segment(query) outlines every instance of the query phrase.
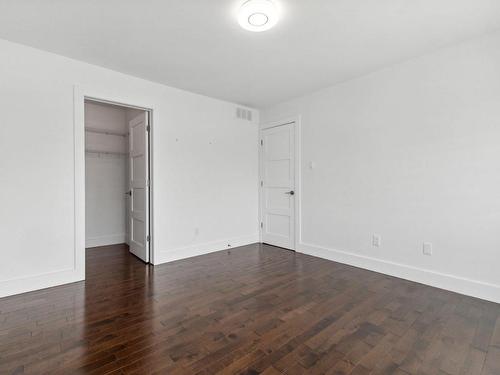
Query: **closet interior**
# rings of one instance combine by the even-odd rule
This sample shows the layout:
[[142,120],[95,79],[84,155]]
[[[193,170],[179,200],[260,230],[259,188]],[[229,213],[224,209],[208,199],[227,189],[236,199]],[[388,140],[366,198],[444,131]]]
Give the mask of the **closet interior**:
[[86,202],[86,248],[130,243],[130,209],[131,199],[129,125],[132,120],[146,111],[89,100],[85,100],[85,122]]

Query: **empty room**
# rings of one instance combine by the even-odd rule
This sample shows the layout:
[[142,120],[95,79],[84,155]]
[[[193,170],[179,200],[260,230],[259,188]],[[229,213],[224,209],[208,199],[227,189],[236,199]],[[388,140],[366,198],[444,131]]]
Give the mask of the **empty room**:
[[5,241],[0,248],[0,374],[41,374],[296,375],[500,375],[500,0],[152,0],[0,0],[0,234]]

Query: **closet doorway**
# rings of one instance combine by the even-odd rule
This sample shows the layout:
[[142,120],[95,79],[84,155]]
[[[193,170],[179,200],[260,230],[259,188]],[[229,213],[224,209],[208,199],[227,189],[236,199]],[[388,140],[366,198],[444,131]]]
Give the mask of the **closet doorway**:
[[85,146],[85,247],[106,250],[105,246],[126,244],[131,254],[148,264],[151,260],[150,203],[150,123],[151,113],[147,109],[125,106],[86,98],[84,104]]

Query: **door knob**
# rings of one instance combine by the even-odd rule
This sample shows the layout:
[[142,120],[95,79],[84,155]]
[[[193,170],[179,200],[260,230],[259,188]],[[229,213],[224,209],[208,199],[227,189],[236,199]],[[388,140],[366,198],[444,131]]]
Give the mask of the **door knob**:
[[132,191],[130,190],[126,192],[125,191],[125,195],[127,195],[131,196],[132,195]]
[[291,191],[284,193],[286,194],[293,195],[296,193],[292,190]]

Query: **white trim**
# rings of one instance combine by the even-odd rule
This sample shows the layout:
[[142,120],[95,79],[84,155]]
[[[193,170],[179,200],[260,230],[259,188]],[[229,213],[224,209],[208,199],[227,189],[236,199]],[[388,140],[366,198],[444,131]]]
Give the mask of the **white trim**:
[[85,136],[84,113],[84,103],[83,99],[87,91],[76,85],[73,92],[74,108],[73,119],[74,177],[74,223],[73,264],[70,268],[41,274],[0,281],[0,297],[42,289],[73,282],[80,281],[85,279]]
[[[447,290],[461,294],[500,303],[500,285],[470,279],[389,261],[365,256],[347,251],[343,251],[312,244],[302,242],[302,209],[301,194],[302,190],[301,165],[301,116],[297,115],[268,122],[261,124],[259,135],[259,144],[262,137],[262,130],[295,122],[296,126],[296,186],[297,194],[295,214],[296,244],[296,251],[302,253],[361,268]],[[259,220],[262,221],[261,210],[261,195],[260,182],[262,178],[261,173],[261,153],[259,148]],[[262,234],[259,226],[259,238],[262,243]]]
[[[149,188],[149,223],[150,239],[149,243],[150,249],[150,263],[154,264],[155,255],[154,246],[155,237],[154,234],[155,227],[154,212],[155,214],[154,205],[154,195],[153,197],[155,191],[154,186],[154,141],[155,124],[159,124],[158,119],[158,111],[153,109],[153,105],[150,105],[149,116],[148,120],[149,130],[148,134],[149,138],[148,142],[149,146],[149,179],[150,183]],[[130,241],[130,233],[127,233],[126,240],[128,245]]]
[[295,192],[294,227],[294,248],[290,250],[296,250],[301,241],[301,234],[302,228],[301,219],[302,215],[301,208],[301,197],[302,187],[301,183],[302,179],[301,168],[301,141],[302,137],[301,126],[301,115],[295,115],[297,116],[286,117],[279,120],[275,120],[260,124],[258,143],[259,151],[258,156],[259,170],[258,181],[259,201],[258,214],[259,216],[259,242],[262,242],[262,229],[260,225],[263,222],[262,211],[263,198],[261,182],[263,178],[262,173],[262,152],[261,143],[263,130],[271,128],[290,124],[294,124],[295,146]]
[[120,234],[118,234],[102,236],[87,238],[86,237],[85,246],[87,248],[102,246],[105,246],[118,244],[122,244],[127,242],[127,235],[124,233]]
[[70,268],[36,275],[31,275],[24,277],[16,278],[0,281],[0,298],[9,296],[38,290],[65,284],[81,281],[81,278],[74,268]]
[[154,265],[157,265],[178,260],[189,258],[214,252],[224,250],[241,250],[243,246],[259,242],[259,234],[257,233],[251,235],[204,243],[162,251],[156,253],[157,257]]
[[292,116],[288,117],[284,117],[280,119],[276,120],[274,120],[263,123],[260,124],[260,130],[268,129],[274,127],[281,126],[289,124],[300,121],[300,116]]
[[[85,280],[85,136],[84,103],[86,99],[104,103],[114,104],[149,111],[150,115],[150,119],[149,123],[151,131],[154,129],[154,124],[158,123],[158,112],[151,103],[144,102],[142,98],[138,97],[133,93],[124,94],[117,95],[109,91],[87,86],[75,85],[74,90],[74,151],[75,211],[75,264],[74,269],[77,275],[78,280]],[[154,240],[153,225],[154,217],[151,211],[150,236],[151,234],[150,249],[151,259],[154,259]],[[154,179],[153,179],[154,173],[150,173],[150,206],[153,206]],[[153,167],[152,148],[150,148],[151,156],[150,166],[151,172]],[[152,139],[152,133],[150,133],[150,142]]]
[[262,208],[262,188],[261,181],[263,181],[262,172],[262,143],[261,145],[262,139],[262,128],[260,128],[258,134],[258,146],[257,144],[258,150],[258,190],[258,228],[259,242],[261,243],[263,242],[262,225],[263,221]]
[[80,87],[74,86],[74,122],[73,126],[74,136],[74,225],[74,269],[78,276],[79,281],[85,279],[85,147],[84,92]]
[[[298,252],[342,263],[385,274],[470,296],[500,303],[500,285],[493,284],[416,267],[375,258],[363,256],[352,252],[333,249],[313,244],[302,242],[302,212],[301,143],[301,116],[297,115],[275,120],[261,124],[259,135],[259,143],[262,138],[262,130],[295,122],[296,126],[295,132],[296,136],[296,183],[297,196],[295,210],[295,250]],[[261,192],[260,183],[262,179],[261,172],[261,153],[259,148],[259,220],[262,221],[261,210]],[[262,243],[262,234],[259,226],[259,236]]]
[[491,284],[485,282],[452,275],[399,263],[365,256],[346,251],[343,251],[316,245],[304,243],[300,243],[297,250],[298,252],[333,261],[369,270],[439,288],[465,295],[500,303],[500,285]]

